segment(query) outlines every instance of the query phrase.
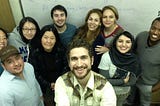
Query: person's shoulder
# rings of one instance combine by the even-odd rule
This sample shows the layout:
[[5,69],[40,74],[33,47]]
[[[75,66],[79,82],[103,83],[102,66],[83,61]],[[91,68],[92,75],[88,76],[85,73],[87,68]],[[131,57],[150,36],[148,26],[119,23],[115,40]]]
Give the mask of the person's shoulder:
[[19,35],[18,28],[18,26],[16,26],[13,30],[13,31],[7,34],[11,35]]
[[71,71],[69,71],[60,76],[61,77],[64,79],[69,79],[67,78],[71,77]]
[[34,75],[34,67],[32,66],[33,65],[27,62],[24,62],[24,69],[23,70],[25,74],[30,76]]
[[124,31],[124,29],[121,25],[117,24],[117,29],[121,31]]
[[108,51],[104,53],[101,58],[101,62],[100,62],[99,66],[103,65],[104,66],[105,64],[105,68],[108,63],[108,65],[112,63],[109,53],[109,51]]
[[67,72],[57,78],[56,83],[61,83],[59,82],[63,83],[62,82],[66,84],[68,84],[70,80],[68,79],[70,79],[69,74],[69,72]]
[[[11,77],[8,77],[4,73],[2,73],[1,77],[0,77],[0,91],[2,91],[2,89],[4,90],[4,89],[7,89],[9,87],[8,84],[10,83]],[[3,89],[3,88],[5,88]]]
[[107,79],[102,75],[98,73],[92,71],[94,76],[94,80],[96,87],[95,85],[96,89],[102,90],[100,89],[104,89],[103,88],[105,85],[107,81]]
[[67,27],[70,28],[76,29],[78,28],[74,25],[70,23],[66,23]]
[[27,62],[26,62],[24,62],[24,65],[31,67],[33,66],[29,63]]
[[8,38],[9,42],[12,42],[16,40],[17,41],[21,41],[21,38],[19,32],[18,33],[17,28],[16,28],[10,33],[7,34],[9,35]]
[[106,80],[106,78],[102,75],[96,72],[92,71],[91,71],[94,75],[96,77],[99,79]]
[[32,69],[33,71],[33,66],[29,63],[28,62],[24,62],[24,68],[27,69]]
[[54,27],[54,23],[50,23],[52,24],[46,24],[52,26],[53,25]]
[[106,56],[109,55],[109,51],[108,51],[103,54],[104,55]]
[[143,31],[137,34],[137,36],[149,35],[148,34],[150,33],[147,31]]
[[18,43],[23,44],[23,42],[20,36],[16,34],[11,35],[13,34],[9,35],[8,39],[8,43],[12,45],[13,43],[13,46],[17,45],[17,43],[20,44]]
[[139,33],[138,33],[136,37],[136,39],[148,37],[149,33],[148,31],[143,31]]
[[109,51],[108,51],[104,53],[103,53],[102,57],[104,58],[108,58],[107,59],[111,56],[109,56]]
[[121,26],[117,24],[117,28],[114,30],[113,34],[118,35],[124,31],[123,27],[121,27]]

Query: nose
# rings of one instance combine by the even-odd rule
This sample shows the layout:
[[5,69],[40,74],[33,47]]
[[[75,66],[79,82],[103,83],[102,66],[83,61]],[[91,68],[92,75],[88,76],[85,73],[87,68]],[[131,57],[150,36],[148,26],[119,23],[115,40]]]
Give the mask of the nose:
[[51,39],[49,38],[48,37],[47,42],[51,42]]
[[109,21],[111,19],[107,17],[106,20],[107,21]]
[[127,44],[124,42],[123,41],[122,46],[125,46]]
[[14,65],[18,65],[18,61],[16,60],[14,60]]
[[158,30],[155,30],[153,33],[157,35],[159,32]]
[[61,19],[61,16],[58,16],[58,19]]
[[31,33],[31,29],[30,30],[29,28],[28,33]]
[[82,64],[82,63],[81,59],[78,59],[77,62],[77,66],[81,66]]

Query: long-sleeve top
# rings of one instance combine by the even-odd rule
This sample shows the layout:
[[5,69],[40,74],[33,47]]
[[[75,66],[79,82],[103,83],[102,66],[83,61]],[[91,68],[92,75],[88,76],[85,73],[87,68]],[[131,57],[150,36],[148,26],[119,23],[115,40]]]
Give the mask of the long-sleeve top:
[[111,34],[106,37],[105,36],[104,32],[103,31],[104,28],[102,28],[102,35],[105,41],[105,45],[106,47],[110,47],[114,37],[118,35],[124,31],[124,30],[119,24],[118,26]]
[[103,54],[97,54],[97,52],[95,50],[96,46],[104,46],[105,42],[104,43],[104,39],[100,33],[93,42],[92,47],[93,47],[93,51],[94,55],[93,54],[94,58],[94,61],[92,66],[92,70],[99,73],[98,65],[99,65],[102,55]]
[[68,72],[65,74],[59,77],[56,82],[55,87],[55,98],[56,106],[116,106],[116,96],[113,88],[111,84],[102,76],[92,71],[91,72],[91,76],[89,79],[87,84],[85,88],[83,89],[72,72]]
[[22,40],[21,36],[17,30],[17,27],[15,27],[13,31],[9,34],[8,41],[9,45],[12,45],[17,48],[22,57],[25,62],[29,60],[28,59],[29,50],[26,43]]
[[154,85],[160,81],[160,57],[159,59],[160,51],[160,43],[159,41],[156,45],[149,47],[147,43],[149,35],[149,32],[145,31],[140,33],[137,35],[136,41],[137,49],[136,49],[138,57],[139,57],[140,61],[141,68],[142,70],[142,74],[139,80],[137,81],[140,83],[141,83],[148,85],[152,85],[150,86]]
[[62,75],[63,72],[66,71],[65,68],[66,64],[67,64],[64,53],[66,53],[61,49],[63,48],[57,48],[59,49],[55,49],[51,52],[45,52],[47,51],[36,49],[38,50],[34,51],[32,55],[29,56],[31,56],[30,63],[34,66],[35,70],[36,77],[38,81],[39,82],[43,92],[44,94],[46,90],[46,88],[50,88],[52,82],[53,84],[59,76]]
[[[135,74],[131,72],[130,74],[130,78],[128,83],[125,84],[124,82],[124,78],[125,78],[129,71],[130,70],[123,70],[122,68],[120,72],[117,72],[117,68],[119,67],[117,67],[113,64],[109,55],[109,52],[107,52],[103,54],[102,57],[102,58],[98,67],[100,70],[100,74],[101,74],[106,77],[109,82],[114,86],[125,86],[134,85],[136,82],[137,78]],[[121,77],[122,76],[124,77]]]
[[64,47],[67,48],[68,44],[70,43],[74,36],[77,30],[76,26],[68,23],[66,23],[66,28],[67,28],[64,32],[60,33],[59,34],[60,40]]
[[24,66],[23,72],[24,80],[19,78],[5,70],[4,71],[1,76],[0,79],[0,106],[44,106],[43,102],[41,96],[42,98],[42,93],[39,85],[36,79],[34,74],[34,70],[32,66],[29,63],[25,63]]

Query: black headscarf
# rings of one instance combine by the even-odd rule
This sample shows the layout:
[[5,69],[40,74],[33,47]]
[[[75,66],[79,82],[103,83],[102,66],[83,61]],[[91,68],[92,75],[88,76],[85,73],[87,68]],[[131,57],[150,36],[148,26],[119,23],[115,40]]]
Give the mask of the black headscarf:
[[[125,31],[121,33],[114,38],[112,45],[110,49],[109,54],[111,58],[112,63],[117,67],[123,70],[128,71],[135,74],[136,75],[138,74],[139,70],[139,65],[137,57],[134,53],[133,51],[134,43],[135,43],[134,38],[129,32]],[[124,53],[121,53],[117,50],[116,43],[118,39],[121,35],[123,35],[131,39],[132,45],[131,49],[126,53],[122,54]]]

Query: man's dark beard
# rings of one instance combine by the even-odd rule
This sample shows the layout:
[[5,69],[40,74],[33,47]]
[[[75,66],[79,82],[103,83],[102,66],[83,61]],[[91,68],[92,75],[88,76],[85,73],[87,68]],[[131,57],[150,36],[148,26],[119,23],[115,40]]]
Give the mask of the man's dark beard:
[[[92,68],[88,69],[87,68],[87,66],[79,66],[81,67],[76,67],[71,70],[77,79],[83,79],[88,75],[91,70],[91,69]],[[87,69],[87,72],[85,75],[86,76],[80,77],[80,78],[75,75],[75,74],[73,70],[75,70],[77,70],[79,68]]]
[[54,23],[55,27],[60,28],[61,28],[66,24],[61,25],[63,26],[57,26],[59,25],[55,24]]

